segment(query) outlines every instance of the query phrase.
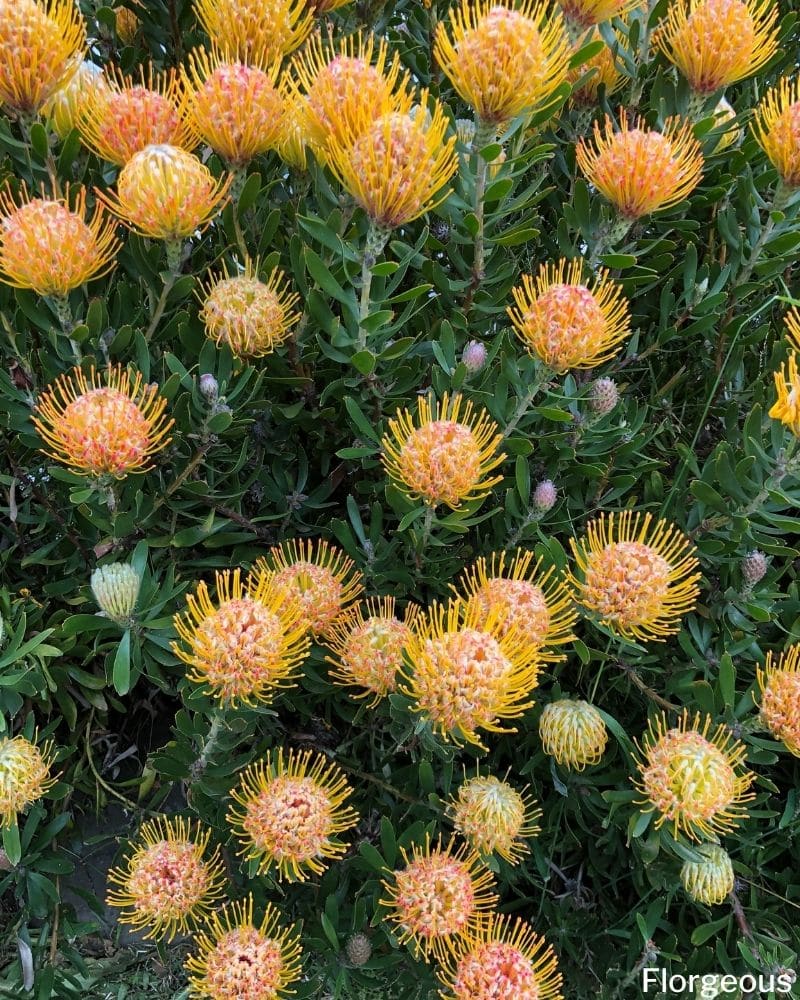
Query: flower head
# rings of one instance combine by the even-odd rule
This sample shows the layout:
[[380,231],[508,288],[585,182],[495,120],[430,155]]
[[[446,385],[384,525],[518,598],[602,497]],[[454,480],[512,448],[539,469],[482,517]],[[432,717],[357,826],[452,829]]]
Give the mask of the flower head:
[[[559,0],[559,4],[568,22],[576,28],[579,33],[585,33],[591,28],[609,20],[623,16],[640,5],[640,0]],[[593,33],[592,40],[596,37]]]
[[348,940],[346,946],[346,955],[351,964],[355,966],[360,966],[367,963],[372,955],[372,946],[369,937],[361,931],[351,936]]
[[81,187],[73,198],[67,186],[63,197],[46,197],[43,189],[40,197],[31,197],[23,184],[19,197],[15,200],[9,186],[0,192],[0,281],[15,287],[31,289],[43,296],[63,296],[87,282],[107,274],[115,265],[115,258],[120,245],[114,234],[115,227],[98,204],[90,220],[86,221],[86,189]]
[[800,644],[789,646],[776,660],[773,653],[769,651],[764,667],[758,668],[758,682],[761,693],[761,719],[776,739],[782,742],[791,753],[800,758]]
[[790,80],[783,76],[775,87],[771,88],[757,106],[753,122],[753,130],[756,138],[784,184],[791,188],[800,187],[800,76]]
[[585,701],[562,699],[546,705],[539,722],[539,732],[544,752],[569,769],[581,771],[588,765],[593,765],[599,762],[605,750],[608,738],[607,730],[601,715],[595,707]]
[[111,563],[97,568],[92,572],[90,584],[93,595],[102,613],[112,620],[127,627],[132,621],[141,584],[141,578],[135,568],[127,563]]
[[508,783],[492,775],[477,775],[461,784],[457,797],[448,803],[448,814],[458,833],[462,835],[469,845],[482,855],[497,853],[511,864],[515,864],[528,850],[526,839],[535,836],[540,830],[537,820],[542,814],[533,799],[525,794],[527,788],[520,793]]
[[[606,97],[609,97],[622,86],[626,78],[617,60],[615,51],[603,39],[596,27],[589,38],[590,42],[603,41],[603,47],[587,61],[569,71],[568,80],[572,85],[570,98],[573,104],[586,107],[595,107],[598,102],[600,87],[604,88]],[[580,41],[574,45],[574,51],[578,51],[581,46]]]
[[470,340],[462,352],[461,361],[469,373],[474,374],[480,371],[484,366],[486,362],[488,353],[484,344],[476,340]]
[[103,93],[108,92],[108,83],[101,67],[87,60],[82,60],[77,63],[75,70],[62,84],[42,108],[42,113],[50,118],[59,137],[65,139],[80,119],[88,102],[93,99],[96,91]]
[[724,902],[734,889],[734,873],[730,856],[723,848],[715,844],[700,844],[694,849],[704,857],[702,861],[686,861],[681,870],[681,880],[687,894],[697,901],[706,905],[715,905]]
[[679,630],[679,618],[694,607],[699,590],[698,561],[688,538],[675,526],[662,519],[652,524],[652,515],[627,510],[618,514],[602,515],[588,524],[585,537],[578,542],[570,539],[579,577],[568,575],[576,601],[599,616],[600,621],[613,631],[627,638],[645,640],[660,639]]
[[270,67],[303,43],[313,28],[313,13],[307,9],[306,0],[194,0],[195,16],[209,36],[213,46],[233,60],[264,68]]
[[782,364],[780,370],[774,373],[774,379],[777,395],[777,399],[769,411],[769,417],[778,420],[789,429],[796,437],[800,436],[800,376],[797,363],[797,354],[795,350],[790,350],[787,362]]
[[729,729],[722,724],[712,730],[712,719],[698,714],[691,721],[685,709],[676,727],[669,728],[663,715],[652,722],[640,745],[639,780],[635,783],[645,798],[638,804],[658,813],[655,828],[667,823],[676,837],[683,831],[691,840],[699,841],[733,829],[747,814],[745,803],[755,795],[748,790],[755,776],[744,768],[746,749],[740,741],[734,739]]
[[634,119],[631,128],[626,111],[619,109],[620,130],[615,132],[613,121],[607,115],[603,129],[596,121],[593,141],[584,138],[579,141],[576,152],[578,166],[587,179],[598,188],[624,218],[633,220],[674,205],[686,198],[700,181],[704,163],[700,145],[693,136],[691,123],[673,119],[666,122],[663,132],[648,130],[640,119]]
[[306,171],[308,164],[307,148],[310,143],[310,139],[304,106],[306,99],[296,93],[289,93],[284,96],[284,111],[281,124],[281,132],[276,149],[278,154],[283,161],[295,170],[300,171]]
[[124,868],[113,869],[108,872],[109,883],[116,887],[109,890],[107,901],[110,906],[121,908],[120,922],[146,932],[143,937],[169,940],[200,925],[216,907],[225,881],[224,868],[217,848],[207,854],[211,832],[182,818],[160,817],[144,824],[140,829],[134,849]]
[[174,626],[182,643],[173,643],[173,652],[192,669],[186,675],[191,682],[206,685],[212,697],[224,704],[237,705],[267,704],[281,688],[292,686],[298,668],[308,653],[309,642],[296,620],[296,610],[285,600],[285,596],[271,588],[265,575],[250,576],[246,590],[242,583],[241,570],[226,571],[216,573],[217,604],[212,601],[205,583],[200,583],[195,594],[187,597],[187,611],[174,617]]
[[428,506],[435,507],[443,503],[455,510],[465,502],[483,499],[503,476],[490,474],[505,460],[505,453],[497,453],[502,439],[496,424],[484,409],[475,413],[472,402],[457,394],[449,396],[446,392],[439,402],[428,396],[418,398],[416,427],[409,409],[398,410],[394,418],[389,420],[389,431],[382,440],[383,464],[395,484],[412,499],[420,498]]
[[42,797],[55,783],[55,779],[48,777],[53,760],[53,743],[47,743],[40,747],[22,736],[0,738],[0,830],[13,826],[19,814],[29,805]]
[[322,874],[328,861],[343,856],[347,846],[338,836],[356,825],[359,815],[344,802],[353,793],[341,769],[321,754],[290,750],[287,754],[280,748],[248,768],[231,794],[238,807],[231,808],[227,819],[241,843],[241,853],[247,861],[257,861],[260,875],[277,868],[277,877],[289,881],[303,881],[313,874]]
[[619,393],[616,382],[612,379],[604,377],[597,380],[592,384],[588,402],[590,411],[599,419],[613,411],[619,400]]
[[442,22],[437,27],[434,50],[436,60],[461,98],[474,109],[478,120],[498,127],[523,112],[532,110],[546,102],[556,88],[566,79],[570,45],[561,15],[538,0],[524,0],[517,6],[513,0],[464,0],[451,15],[450,34]]
[[109,476],[121,478],[133,471],[144,471],[152,466],[152,457],[168,445],[173,421],[165,417],[166,401],[159,393],[157,386],[144,384],[141,372],[132,377],[120,366],[108,368],[103,378],[92,367],[88,379],[78,367],[61,376],[38,398],[33,423],[46,444],[45,453],[77,472],[98,477]]
[[195,936],[193,950],[186,962],[192,997],[214,1000],[278,1000],[294,993],[289,987],[301,977],[300,955],[302,951],[299,934],[294,927],[282,927],[280,911],[268,901],[260,924],[253,920],[253,896],[249,895],[244,901],[229,903],[211,915],[207,926]]

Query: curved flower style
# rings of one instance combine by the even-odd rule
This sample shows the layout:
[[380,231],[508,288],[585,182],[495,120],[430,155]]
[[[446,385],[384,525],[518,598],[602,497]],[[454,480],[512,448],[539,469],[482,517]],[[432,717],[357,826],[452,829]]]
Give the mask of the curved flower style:
[[686,79],[696,93],[708,95],[754,74],[772,57],[778,46],[778,5],[770,0],[671,0],[666,16],[656,33],[655,41],[657,46]]
[[[604,40],[596,27],[590,37],[589,42],[603,41],[603,48],[588,60],[578,67],[569,70],[568,81],[572,86],[570,100],[575,105],[583,107],[595,107],[598,103],[600,87],[604,88],[605,96],[609,97],[621,87],[627,78],[617,61],[615,51]],[[572,50],[576,53],[581,46],[579,41]],[[623,44],[622,35],[617,32],[617,36]],[[578,84],[590,72],[591,76]]]
[[696,862],[686,861],[681,870],[681,880],[687,894],[696,901],[710,906],[722,903],[734,889],[734,873],[730,856],[723,848],[715,844],[700,844],[695,849],[705,860]]
[[398,487],[412,499],[421,499],[429,508],[443,504],[457,510],[463,503],[483,499],[503,477],[490,474],[505,460],[506,454],[498,451],[502,438],[495,423],[483,408],[476,413],[470,400],[465,401],[460,394],[449,396],[446,392],[439,402],[428,396],[418,398],[416,425],[409,409],[398,410],[389,423],[389,431],[382,439],[382,462],[388,474]]
[[497,853],[511,864],[516,864],[529,850],[525,840],[541,832],[537,821],[542,814],[531,797],[525,794],[527,787],[520,793],[506,782],[492,775],[477,775],[461,784],[457,797],[448,803],[447,812],[457,831],[473,849],[483,855]]
[[88,60],[81,60],[74,71],[62,84],[41,109],[41,113],[51,119],[56,132],[61,139],[65,139],[78,122],[83,113],[88,102],[93,99],[96,92],[103,94],[108,93],[108,83],[102,68]]
[[88,379],[78,367],[60,376],[40,397],[36,405],[33,423],[45,443],[44,453],[76,472],[97,477],[107,476],[122,478],[133,471],[144,471],[152,467],[152,457],[168,445],[173,421],[164,416],[167,402],[159,393],[157,385],[146,385],[140,372],[131,377],[121,366],[108,368],[103,377],[92,367]]
[[426,834],[424,847],[415,846],[410,853],[399,847],[405,867],[394,871],[392,881],[383,880],[386,896],[380,903],[390,909],[389,920],[395,924],[401,943],[409,944],[415,957],[443,959],[460,938],[475,931],[484,912],[496,904],[497,896],[490,891],[494,884],[494,877],[483,865],[478,854],[465,844],[454,850],[453,838],[444,847],[440,839],[433,845]]
[[621,108],[619,114],[620,129],[615,131],[613,120],[607,115],[603,128],[595,121],[593,141],[582,138],[577,145],[576,156],[578,167],[587,179],[598,188],[624,218],[631,221],[677,204],[688,196],[700,182],[704,163],[700,145],[693,135],[691,123],[673,119],[667,120],[663,132],[648,130],[642,119],[634,118],[630,128],[627,113]]
[[546,705],[539,722],[539,732],[544,753],[553,757],[561,765],[573,770],[581,771],[588,765],[596,765],[603,756],[608,739],[607,729],[601,715],[595,707],[585,701],[562,699]]
[[592,27],[617,17],[622,17],[640,5],[640,0],[559,0],[559,4],[568,22],[576,28],[577,32],[585,33]]
[[566,80],[571,47],[562,16],[540,0],[523,0],[517,6],[513,0],[464,0],[452,14],[450,34],[442,22],[437,27],[434,49],[434,57],[461,98],[474,109],[477,118],[482,124],[498,128],[523,112],[531,111],[545,103],[559,85]]
[[266,69],[300,46],[314,27],[313,12],[308,10],[306,0],[194,0],[195,16],[209,36],[213,46],[231,59]]
[[712,720],[697,713],[692,721],[685,709],[676,727],[669,729],[664,715],[652,721],[639,746],[642,759],[638,764],[640,780],[634,782],[645,798],[637,804],[649,811],[657,811],[656,828],[668,823],[675,838],[682,832],[693,841],[700,841],[731,830],[748,814],[745,803],[755,796],[748,790],[756,775],[744,768],[746,747],[734,738],[727,726],[721,724],[712,731]]
[[369,698],[368,706],[372,707],[396,689],[398,675],[403,665],[403,651],[409,642],[420,608],[413,604],[407,605],[402,620],[396,617],[394,597],[370,598],[370,599],[347,610],[331,626],[326,641],[333,655],[325,660],[336,668],[330,675],[334,683],[361,689],[352,696],[359,698]]
[[114,234],[115,226],[98,204],[90,221],[86,221],[86,189],[81,187],[72,199],[68,186],[63,196],[55,197],[31,197],[23,184],[18,200],[14,198],[9,187],[0,192],[0,281],[15,287],[30,289],[43,296],[62,297],[87,282],[107,274],[114,266],[120,243]]
[[621,286],[609,278],[607,271],[600,268],[590,287],[582,278],[583,262],[579,259],[569,261],[562,259],[557,264],[543,263],[536,277],[524,275],[521,283],[512,290],[517,309],[508,306],[507,312],[519,337],[529,352],[549,368],[560,374],[570,370],[594,368],[613,357],[631,333],[629,307]]
[[791,346],[795,351],[800,350],[800,310],[796,307],[791,307],[784,317],[784,323],[786,336]]
[[257,861],[259,874],[265,874],[275,869],[278,880],[303,881],[326,870],[328,860],[339,859],[348,848],[338,835],[356,826],[358,814],[344,802],[353,793],[341,769],[321,754],[290,750],[284,758],[284,749],[280,748],[245,770],[238,785],[230,794],[240,809],[232,808],[226,818],[242,844],[239,853],[248,861]]
[[217,848],[207,854],[211,832],[180,817],[159,817],[144,824],[139,831],[134,851],[123,868],[111,869],[108,874],[108,882],[114,887],[107,894],[107,904],[122,909],[118,921],[145,932],[144,938],[172,940],[175,936],[200,926],[217,906],[217,902],[223,895],[225,880],[224,867]]
[[761,693],[761,719],[776,739],[782,742],[793,755],[800,757],[800,643],[789,647],[776,659],[773,653],[769,651],[764,667],[758,667],[758,682]]
[[784,76],[775,87],[771,88],[757,106],[753,121],[753,131],[756,139],[786,186],[793,189],[800,186],[800,76],[790,80]]
[[585,537],[578,542],[570,540],[580,579],[569,572],[568,577],[576,601],[597,615],[604,626],[628,639],[659,640],[678,631],[680,617],[694,608],[699,589],[699,565],[690,541],[676,526],[662,519],[653,524],[651,515],[627,510],[616,514],[602,515],[588,524]]
[[780,370],[774,373],[774,379],[777,396],[777,400],[769,410],[769,417],[778,420],[792,432],[796,437],[800,437],[800,376],[797,363],[797,353],[791,349],[787,362],[782,364]]
[[52,741],[40,746],[22,736],[0,738],[0,830],[11,827],[17,822],[17,816],[31,804],[41,798],[55,783],[56,779],[48,777],[54,758]]
[[267,901],[262,922],[256,923],[253,918],[253,897],[249,894],[243,902],[231,902],[212,914],[206,927],[195,936],[193,950],[186,962],[192,996],[209,1000],[281,1000],[295,994],[289,987],[301,977],[301,949],[299,931],[293,926],[281,926],[281,915],[278,909]]
[[304,631],[296,622],[296,609],[285,601],[285,596],[271,588],[265,575],[249,578],[247,590],[242,586],[241,569],[216,573],[217,605],[212,601],[205,583],[200,582],[195,595],[187,597],[187,611],[174,616],[174,626],[182,643],[172,643],[173,652],[191,668],[186,677],[194,683],[206,685],[211,696],[221,703],[233,706],[268,704],[279,690],[293,685],[297,669],[308,653],[309,643]]

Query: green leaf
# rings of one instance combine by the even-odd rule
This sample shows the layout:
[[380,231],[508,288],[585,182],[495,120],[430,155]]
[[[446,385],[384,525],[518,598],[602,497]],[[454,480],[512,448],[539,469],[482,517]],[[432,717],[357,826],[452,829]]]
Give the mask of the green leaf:
[[338,952],[340,945],[336,931],[330,919],[325,912],[320,912],[320,919],[323,930],[330,943]]
[[727,708],[733,707],[736,696],[735,684],[736,680],[736,670],[731,657],[729,653],[725,652],[720,658],[718,682],[718,687],[722,700],[723,705]]
[[369,375],[374,371],[376,364],[376,356],[370,351],[365,349],[356,353],[351,360],[354,367],[363,375]]
[[353,398],[348,396],[344,398],[344,403],[350,417],[357,429],[361,437],[379,444],[379,438],[373,425],[369,422],[357,403]]
[[118,646],[113,665],[112,680],[114,688],[121,696],[129,693],[131,676],[130,665],[131,634],[130,630],[126,630]]
[[720,932],[723,928],[727,927],[732,919],[730,915],[729,915],[699,926],[695,928],[691,935],[691,943],[696,946],[701,945]]
[[382,856],[372,844],[367,841],[362,841],[359,845],[359,852],[366,862],[375,870],[381,872],[387,870],[388,866]]
[[19,864],[22,854],[19,829],[16,817],[11,826],[7,826],[3,828],[2,835],[3,848],[7,856],[10,863],[15,867]]

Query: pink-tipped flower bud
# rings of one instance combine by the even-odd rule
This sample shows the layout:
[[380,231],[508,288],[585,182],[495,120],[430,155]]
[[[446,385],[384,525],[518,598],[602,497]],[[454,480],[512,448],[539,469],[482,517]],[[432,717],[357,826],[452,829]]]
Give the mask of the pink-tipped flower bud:
[[217,380],[211,373],[205,373],[200,377],[199,386],[200,391],[204,398],[210,403],[215,403],[218,397],[219,389]]
[[368,937],[363,933],[359,932],[351,936],[347,942],[346,947],[346,953],[348,958],[352,965],[357,966],[363,965],[370,960],[372,952],[372,947]]
[[755,586],[766,574],[768,567],[768,562],[764,553],[758,550],[753,550],[744,556],[741,562],[741,569],[744,582],[749,589]]
[[591,410],[597,417],[601,417],[611,412],[618,403],[619,397],[617,386],[613,379],[605,377],[597,380],[593,383],[589,399],[589,405]]
[[485,345],[478,341],[472,340],[466,345],[462,354],[462,362],[470,373],[476,373],[481,370],[486,362],[487,352]]
[[536,487],[533,494],[533,507],[536,514],[541,515],[553,508],[557,498],[557,490],[554,484],[551,480],[547,479],[540,482]]

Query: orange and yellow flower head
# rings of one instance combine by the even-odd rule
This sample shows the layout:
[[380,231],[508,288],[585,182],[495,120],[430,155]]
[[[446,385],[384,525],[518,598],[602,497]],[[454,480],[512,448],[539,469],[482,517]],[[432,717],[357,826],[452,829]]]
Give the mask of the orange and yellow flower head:
[[761,693],[761,719],[776,739],[782,742],[793,755],[800,757],[800,643],[789,647],[777,658],[769,651],[764,667],[758,668],[758,682]]
[[584,539],[570,541],[576,563],[576,573],[569,576],[575,600],[615,633],[629,639],[659,640],[680,630],[680,618],[694,608],[699,590],[699,564],[689,539],[674,525],[664,520],[654,523],[651,515],[627,510],[616,514],[602,515],[588,524]]
[[511,864],[516,864],[529,850],[526,840],[541,831],[537,821],[542,814],[531,797],[517,790],[507,782],[492,775],[478,775],[461,784],[456,798],[449,801],[447,812],[456,830],[472,848],[482,855],[498,854]]
[[[622,17],[640,5],[641,0],[557,0],[568,22],[574,29],[574,34],[584,35],[589,29],[614,18]],[[593,35],[592,40],[597,36]]]
[[[600,51],[578,67],[569,70],[568,80],[572,86],[570,99],[573,104],[582,107],[594,107],[598,104],[600,88],[604,87],[605,97],[609,97],[622,86],[627,78],[617,60],[614,50],[603,39],[596,27],[590,37],[589,42],[603,41],[603,46]],[[577,52],[581,46],[581,42],[577,42],[572,51]]]
[[774,381],[777,395],[777,399],[769,411],[769,416],[779,421],[791,431],[796,437],[800,437],[800,372],[798,371],[797,354],[796,350],[790,350],[787,362],[782,363],[780,370],[774,373]]
[[604,720],[596,708],[587,702],[579,700],[563,699],[549,703],[545,708],[539,722],[539,732],[544,752],[566,768],[579,771],[600,761],[607,745],[608,735]]
[[38,399],[32,420],[44,443],[44,453],[76,472],[98,478],[111,477],[119,479],[132,472],[144,471],[152,467],[153,456],[166,447],[171,440],[169,434],[173,421],[165,416],[167,402],[155,385],[145,383],[140,372],[132,376],[120,366],[108,368],[102,375],[92,368],[88,377],[78,368],[60,376]]
[[244,587],[240,569],[216,573],[217,602],[212,601],[205,583],[200,583],[195,594],[188,597],[186,612],[175,616],[174,623],[180,642],[172,644],[174,652],[190,669],[186,676],[191,682],[204,685],[211,697],[225,706],[269,704],[281,689],[293,686],[298,668],[308,654],[309,644],[303,628],[298,625],[296,611],[281,593],[276,592],[263,574],[250,577]]
[[86,44],[85,24],[76,0],[0,0],[0,103],[23,117],[35,116],[70,76],[82,57]]
[[466,935],[475,932],[484,913],[495,905],[498,897],[491,891],[495,882],[490,871],[484,867],[478,854],[464,843],[455,850],[452,838],[444,847],[441,840],[432,844],[426,835],[425,846],[415,846],[410,853],[400,847],[404,867],[392,873],[392,878],[382,882],[387,895],[380,902],[390,910],[389,917],[401,942],[410,946],[415,956],[427,960],[432,956],[440,960]]
[[732,830],[747,814],[746,803],[755,796],[749,789],[755,777],[744,765],[746,750],[744,745],[733,737],[729,728],[722,724],[714,728],[710,717],[703,717],[698,713],[693,720],[685,709],[676,726],[670,728],[663,715],[652,721],[640,744],[639,777],[635,784],[644,797],[638,804],[648,811],[656,811],[655,827],[668,824],[674,837],[682,833],[692,840],[701,841]]
[[757,106],[753,121],[753,129],[756,139],[775,168],[783,184],[792,189],[800,187],[800,76],[790,80],[784,76],[775,87],[771,88]]
[[308,36],[314,26],[313,12],[308,10],[306,0],[194,0],[195,15],[216,49],[225,53],[230,59],[267,69],[300,46]]
[[607,115],[603,127],[595,122],[593,139],[580,139],[576,151],[578,167],[584,175],[612,204],[623,218],[631,221],[672,206],[685,199],[701,181],[704,162],[700,145],[693,135],[691,122],[669,119],[661,132],[648,129],[642,120],[635,118],[630,123],[625,109],[619,109],[619,130]]
[[88,60],[80,60],[75,69],[42,108],[41,113],[50,119],[56,132],[61,139],[65,139],[81,118],[88,102],[94,99],[96,90],[105,95],[108,91],[108,83],[102,68]]
[[517,5],[514,0],[464,0],[451,14],[450,30],[441,22],[437,27],[434,50],[435,58],[459,95],[475,112],[477,118],[483,125],[498,128],[516,116],[545,104],[559,85],[566,80],[571,47],[562,16],[540,0],[523,0]]
[[502,439],[495,423],[485,410],[475,411],[472,403],[459,394],[449,395],[445,393],[439,401],[427,396],[418,398],[416,421],[408,409],[399,409],[389,423],[389,431],[382,440],[382,460],[386,471],[397,487],[414,500],[420,499],[431,508],[444,504],[456,510],[464,503],[483,499],[503,477],[492,474],[505,459],[505,454],[498,450]]
[[324,872],[329,861],[340,858],[348,848],[339,835],[355,827],[359,815],[345,802],[353,793],[341,769],[322,755],[309,750],[301,752],[279,748],[248,768],[231,794],[236,806],[232,807],[227,818],[241,845],[240,853],[247,862],[257,862],[259,874],[275,873],[278,880],[301,881]]
[[225,884],[224,867],[217,848],[208,851],[211,832],[180,817],[159,817],[142,825],[133,850],[124,867],[110,870],[107,878],[112,887],[107,896],[108,905],[121,909],[119,921],[144,932],[145,939],[172,939],[178,934],[186,933],[200,926],[216,908]]
[[686,892],[694,900],[708,906],[722,904],[733,890],[735,879],[731,858],[723,848],[715,844],[708,843],[695,846],[695,851],[702,856],[702,860],[698,861],[687,860],[681,868],[681,881]]
[[291,987],[301,976],[301,946],[297,928],[283,926],[280,911],[268,901],[261,922],[255,922],[252,894],[243,901],[229,903],[211,915],[207,925],[194,937],[193,950],[186,962],[190,985],[190,996],[201,1000],[282,1000],[295,994]]
[[53,747],[51,742],[40,746],[22,736],[0,738],[0,830],[11,827],[16,823],[18,815],[31,804],[39,800],[55,783],[55,779],[49,776],[53,758]]
[[90,220],[86,222],[86,191],[83,187],[71,198],[68,186],[63,196],[53,197],[31,197],[24,185],[18,197],[13,196],[10,188],[0,191],[0,281],[14,287],[30,289],[43,296],[61,297],[89,281],[107,274],[115,265],[115,260],[120,244],[114,233],[115,227],[100,205],[96,206]]
[[394,597],[372,598],[349,609],[340,616],[329,629],[326,642],[333,655],[325,658],[335,668],[330,677],[335,683],[358,689],[353,696],[359,698],[368,698],[370,708],[396,689],[398,676],[403,664],[403,652],[411,639],[413,628],[420,610],[417,605],[408,604],[401,619],[396,616]]
[[655,37],[656,45],[685,78],[696,93],[709,95],[754,74],[772,57],[778,46],[778,4],[770,0],[672,0]]
[[608,273],[602,269],[587,283],[582,276],[582,263],[580,259],[569,261],[563,259],[556,263],[542,263],[536,276],[524,275],[521,284],[512,289],[516,307],[509,307],[507,311],[518,336],[529,352],[549,368],[560,374],[570,370],[594,368],[613,357],[631,333],[629,307],[621,286],[608,277]]

